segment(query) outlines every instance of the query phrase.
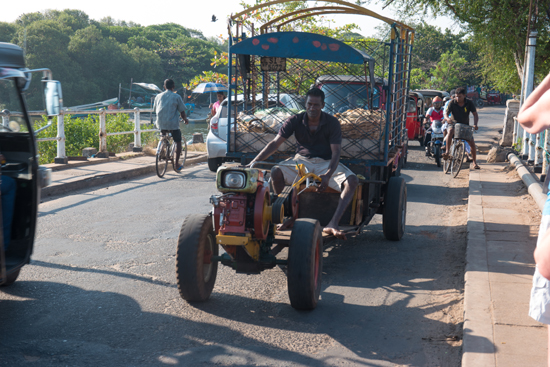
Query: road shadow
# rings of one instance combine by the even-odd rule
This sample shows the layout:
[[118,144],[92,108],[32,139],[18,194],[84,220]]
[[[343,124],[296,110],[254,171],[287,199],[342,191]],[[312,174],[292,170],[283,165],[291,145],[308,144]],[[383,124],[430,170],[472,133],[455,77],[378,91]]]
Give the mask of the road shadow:
[[327,366],[322,360],[314,359],[296,351],[285,350],[249,337],[228,327],[203,323],[165,314],[144,311],[133,298],[113,292],[91,291],[60,283],[23,281],[1,290],[13,299],[0,301],[0,322],[3,331],[0,336],[0,360],[2,365],[19,366],[30,362],[42,366],[154,366],[177,365],[181,366],[214,365],[252,366],[267,362],[282,365],[298,365]]

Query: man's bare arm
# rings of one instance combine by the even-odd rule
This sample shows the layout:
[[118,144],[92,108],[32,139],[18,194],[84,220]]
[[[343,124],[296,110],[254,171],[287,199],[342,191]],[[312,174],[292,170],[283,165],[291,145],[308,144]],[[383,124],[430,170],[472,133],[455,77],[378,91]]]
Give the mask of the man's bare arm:
[[336,170],[338,166],[341,152],[341,145],[339,144],[331,144],[330,147],[331,147],[332,155],[330,164],[329,169],[326,173],[328,176],[330,178]]
[[182,111],[181,110],[180,115],[182,119],[185,123],[186,124],[190,123],[189,122],[189,121],[186,115],[185,111]]
[[476,112],[472,112],[474,119],[474,125],[476,130],[478,129],[478,125],[479,117],[477,111]]
[[279,135],[277,135],[271,142],[267,144],[265,148],[250,162],[250,165],[258,161],[263,161],[270,157],[273,153],[275,153],[278,149],[286,140],[286,139]]
[[330,179],[336,170],[338,166],[341,152],[341,144],[331,144],[330,147],[331,147],[332,155],[330,163],[329,168],[326,173],[319,176],[321,179],[321,185],[317,188],[317,192],[322,192],[328,187]]

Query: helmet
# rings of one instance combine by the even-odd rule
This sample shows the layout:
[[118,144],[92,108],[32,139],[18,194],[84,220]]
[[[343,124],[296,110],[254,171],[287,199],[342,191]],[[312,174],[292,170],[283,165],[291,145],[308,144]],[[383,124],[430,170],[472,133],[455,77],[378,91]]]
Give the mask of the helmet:
[[441,97],[437,96],[432,100],[432,103],[435,103],[440,102],[441,104],[442,100]]

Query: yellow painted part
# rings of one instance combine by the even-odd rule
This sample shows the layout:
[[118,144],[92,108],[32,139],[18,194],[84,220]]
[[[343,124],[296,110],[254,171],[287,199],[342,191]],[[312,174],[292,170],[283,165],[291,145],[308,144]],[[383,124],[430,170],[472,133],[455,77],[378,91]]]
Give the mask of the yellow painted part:
[[303,177],[306,173],[305,169],[305,165],[304,164],[300,164],[296,163],[296,169],[298,172],[300,177]]
[[[415,29],[402,23],[386,17],[380,15],[374,12],[355,4],[351,3],[341,0],[325,0],[325,3],[332,3],[339,4],[348,8],[357,10],[359,14],[370,16],[377,19],[381,20],[391,25],[393,24],[397,24],[404,28],[414,31]],[[275,0],[262,4],[257,5],[247,9],[230,17],[230,19],[234,21],[242,16],[252,12],[256,10],[278,4],[289,2],[293,2],[295,0]],[[316,1],[314,0],[302,0],[305,1]]]
[[273,207],[268,205],[264,204],[263,217],[263,222],[266,223],[270,221],[272,221],[272,213]]
[[249,241],[245,246],[245,250],[250,256],[250,257],[256,261],[260,260],[259,259],[260,246],[259,242],[255,241]]
[[218,244],[225,245],[242,246],[246,246],[250,241],[251,243],[251,235],[248,233],[245,237],[241,236],[221,235],[217,235],[216,237],[216,241]]
[[308,178],[313,178],[316,180],[321,181],[321,178],[313,173],[310,172],[310,173],[305,174],[302,178],[295,183],[294,182],[293,187],[300,187],[298,186]]

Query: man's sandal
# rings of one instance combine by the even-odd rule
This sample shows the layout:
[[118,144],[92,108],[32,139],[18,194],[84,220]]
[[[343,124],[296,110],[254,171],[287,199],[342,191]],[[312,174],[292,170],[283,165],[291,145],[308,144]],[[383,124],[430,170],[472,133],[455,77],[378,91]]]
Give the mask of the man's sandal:
[[475,169],[480,169],[479,165],[475,164],[476,165],[472,165],[472,168]]

